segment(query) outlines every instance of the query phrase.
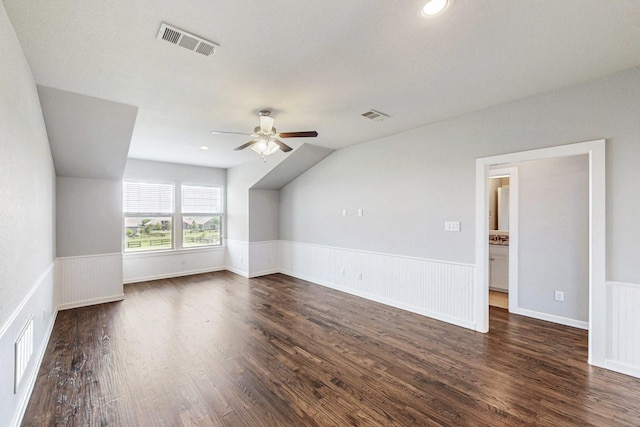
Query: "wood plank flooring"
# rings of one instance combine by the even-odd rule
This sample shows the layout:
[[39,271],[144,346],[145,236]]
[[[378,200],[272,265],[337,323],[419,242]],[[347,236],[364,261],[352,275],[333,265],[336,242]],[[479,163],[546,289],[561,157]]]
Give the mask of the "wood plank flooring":
[[495,307],[506,309],[508,310],[509,306],[508,305],[508,293],[497,291],[489,290],[489,305]]
[[125,301],[60,312],[23,421],[23,426],[501,426],[521,425],[640,426],[640,380],[587,365],[587,332],[516,315],[491,307],[490,334],[480,334],[282,275],[246,279],[225,271],[177,279],[162,280],[125,286]]

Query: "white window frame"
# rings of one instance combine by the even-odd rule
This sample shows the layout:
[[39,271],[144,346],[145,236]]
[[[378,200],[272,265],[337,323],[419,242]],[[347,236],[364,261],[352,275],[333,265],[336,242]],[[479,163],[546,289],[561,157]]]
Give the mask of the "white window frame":
[[[177,216],[175,210],[176,185],[172,183],[167,183],[140,181],[135,181],[125,180],[123,183],[123,224],[122,228],[123,234],[123,252],[128,254],[145,253],[173,250],[176,248],[175,227]],[[170,232],[171,234],[171,247],[167,248],[163,247],[134,250],[132,250],[127,241],[127,233],[126,218],[140,218],[140,220],[147,218],[158,218],[156,217],[170,218],[171,222]],[[144,212],[140,210],[132,211],[127,211],[126,188],[128,184],[135,185],[162,186],[171,188],[171,197],[170,210],[157,212],[150,211]]]
[[[187,250],[202,249],[214,247],[222,247],[224,240],[223,235],[224,213],[224,187],[217,185],[193,184],[180,184],[180,221],[176,225],[176,234],[180,234],[181,249]],[[219,217],[218,229],[219,233],[219,243],[202,244],[185,247],[184,236],[184,226],[185,218],[190,217],[201,217],[204,216]],[[200,209],[199,211],[185,210],[185,188],[202,188],[215,189],[219,191],[219,200],[218,209],[207,210],[207,211]]]

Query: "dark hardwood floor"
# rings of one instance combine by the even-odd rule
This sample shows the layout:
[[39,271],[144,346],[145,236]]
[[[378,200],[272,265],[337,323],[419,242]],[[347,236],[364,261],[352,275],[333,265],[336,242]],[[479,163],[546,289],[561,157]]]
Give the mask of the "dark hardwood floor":
[[445,426],[560,425],[640,426],[640,380],[587,365],[587,332],[514,315],[492,306],[489,335],[477,333],[278,274],[249,280],[225,271],[177,279],[162,280],[125,286],[126,301],[60,312],[23,421],[24,426],[390,426]]

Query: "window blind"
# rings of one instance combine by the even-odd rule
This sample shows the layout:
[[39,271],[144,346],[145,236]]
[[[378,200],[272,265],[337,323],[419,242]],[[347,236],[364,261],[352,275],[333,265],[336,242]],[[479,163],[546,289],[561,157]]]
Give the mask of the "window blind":
[[125,213],[151,213],[172,214],[174,211],[174,187],[170,184],[161,184],[134,182],[125,182],[123,184],[123,201]]
[[184,185],[182,188],[182,212],[192,214],[201,214],[222,213],[222,205],[221,188],[217,187],[193,186]]

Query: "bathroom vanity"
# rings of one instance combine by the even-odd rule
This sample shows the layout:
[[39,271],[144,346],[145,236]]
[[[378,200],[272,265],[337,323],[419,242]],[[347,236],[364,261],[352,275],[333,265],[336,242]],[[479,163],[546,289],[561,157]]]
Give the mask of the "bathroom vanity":
[[509,284],[509,231],[503,231],[493,230],[489,232],[489,288],[497,291],[508,292]]

